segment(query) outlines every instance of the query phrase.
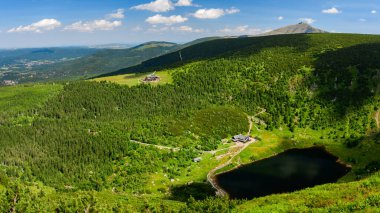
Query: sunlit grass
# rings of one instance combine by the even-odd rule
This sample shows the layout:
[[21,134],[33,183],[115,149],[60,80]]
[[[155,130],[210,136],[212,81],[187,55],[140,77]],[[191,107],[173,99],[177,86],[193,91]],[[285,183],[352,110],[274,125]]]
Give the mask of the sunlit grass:
[[[133,74],[126,74],[122,75],[112,76],[97,78],[93,80],[98,82],[105,81],[119,84],[123,85],[134,86],[141,84],[141,80],[142,80],[148,75],[152,73],[135,73]],[[172,77],[169,71],[162,71],[160,72],[156,72],[156,76],[157,74],[160,78],[160,81],[151,83],[149,84],[156,85],[160,85],[165,84],[172,83]]]

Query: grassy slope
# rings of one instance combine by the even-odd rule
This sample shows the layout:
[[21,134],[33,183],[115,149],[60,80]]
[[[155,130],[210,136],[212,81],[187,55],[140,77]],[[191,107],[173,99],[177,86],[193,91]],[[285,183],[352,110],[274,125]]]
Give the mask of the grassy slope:
[[[141,80],[144,79],[146,75],[147,75],[152,73],[137,73],[133,74],[127,74],[114,76],[102,77],[91,80],[99,82],[104,81],[120,84],[122,85],[135,86],[141,84]],[[160,85],[170,83],[172,83],[172,78],[169,71],[161,71],[156,73],[161,79],[160,81],[156,83],[152,83],[152,85]]]

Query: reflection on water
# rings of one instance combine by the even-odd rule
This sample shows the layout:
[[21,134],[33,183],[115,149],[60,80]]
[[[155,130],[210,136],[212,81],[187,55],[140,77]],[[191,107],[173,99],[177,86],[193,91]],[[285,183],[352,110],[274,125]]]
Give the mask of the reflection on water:
[[350,171],[350,168],[337,162],[338,158],[332,155],[320,147],[314,147],[306,149],[294,149],[281,153],[276,156],[249,164],[229,172],[221,174],[216,177],[219,184],[229,194],[231,198],[244,199],[248,199],[277,193],[290,192],[322,184],[335,182]]

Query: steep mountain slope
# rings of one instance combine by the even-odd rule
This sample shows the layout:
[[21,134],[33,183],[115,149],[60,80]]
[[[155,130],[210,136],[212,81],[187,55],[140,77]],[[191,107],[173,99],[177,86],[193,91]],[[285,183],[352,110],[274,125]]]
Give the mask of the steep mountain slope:
[[[173,59],[174,64],[170,63],[171,57],[166,61],[149,60],[139,71],[162,69],[171,74],[174,82],[154,87],[146,83],[132,87],[102,82],[77,81],[66,84],[60,92],[39,107],[25,107],[1,118],[0,125],[0,210],[6,212],[13,207],[22,212],[80,211],[86,208],[90,211],[175,212],[229,212],[254,211],[259,207],[266,210],[303,211],[324,210],[341,211],[378,209],[380,205],[379,176],[377,172],[380,167],[380,134],[374,117],[380,104],[378,75],[380,71],[380,36],[369,35],[317,34],[299,34],[259,37],[214,40],[186,48],[181,53],[190,60]],[[291,148],[322,146],[352,167],[352,171],[337,183],[282,195],[274,195],[249,201],[236,201],[214,197],[214,191],[206,181],[207,173],[229,159],[225,154],[234,149],[232,144],[221,142],[233,135],[246,132],[249,127],[248,116],[255,119],[252,135],[262,140],[251,145],[231,162],[232,167],[262,159]],[[18,93],[7,99],[8,104],[17,104]],[[192,161],[197,157],[203,157],[199,164]],[[360,192],[360,196],[353,196],[355,191]],[[29,89],[25,85],[22,95]],[[276,202],[285,199],[290,202]]]

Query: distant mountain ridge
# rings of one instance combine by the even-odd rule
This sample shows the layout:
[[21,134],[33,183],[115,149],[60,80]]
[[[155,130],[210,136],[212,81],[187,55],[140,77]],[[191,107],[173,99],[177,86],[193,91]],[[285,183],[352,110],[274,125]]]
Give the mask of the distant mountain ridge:
[[179,46],[178,44],[172,42],[158,41],[151,41],[132,47],[131,48],[131,49],[136,50],[144,50],[148,48],[164,47],[168,47],[169,48],[174,47],[172,48]]
[[328,33],[328,32],[314,27],[306,23],[302,22],[299,23],[294,25],[291,25],[287,26],[262,34],[261,36],[275,35],[288,34],[302,34],[321,33]]
[[93,45],[88,46],[89,48],[100,49],[127,49],[132,47],[134,45],[128,44],[116,43],[113,43],[109,44]]
[[34,48],[12,49],[8,49],[0,50],[0,66],[15,63],[21,60],[57,60],[63,58],[75,58],[87,56],[93,54],[99,50],[85,47],[53,47],[51,48]]

